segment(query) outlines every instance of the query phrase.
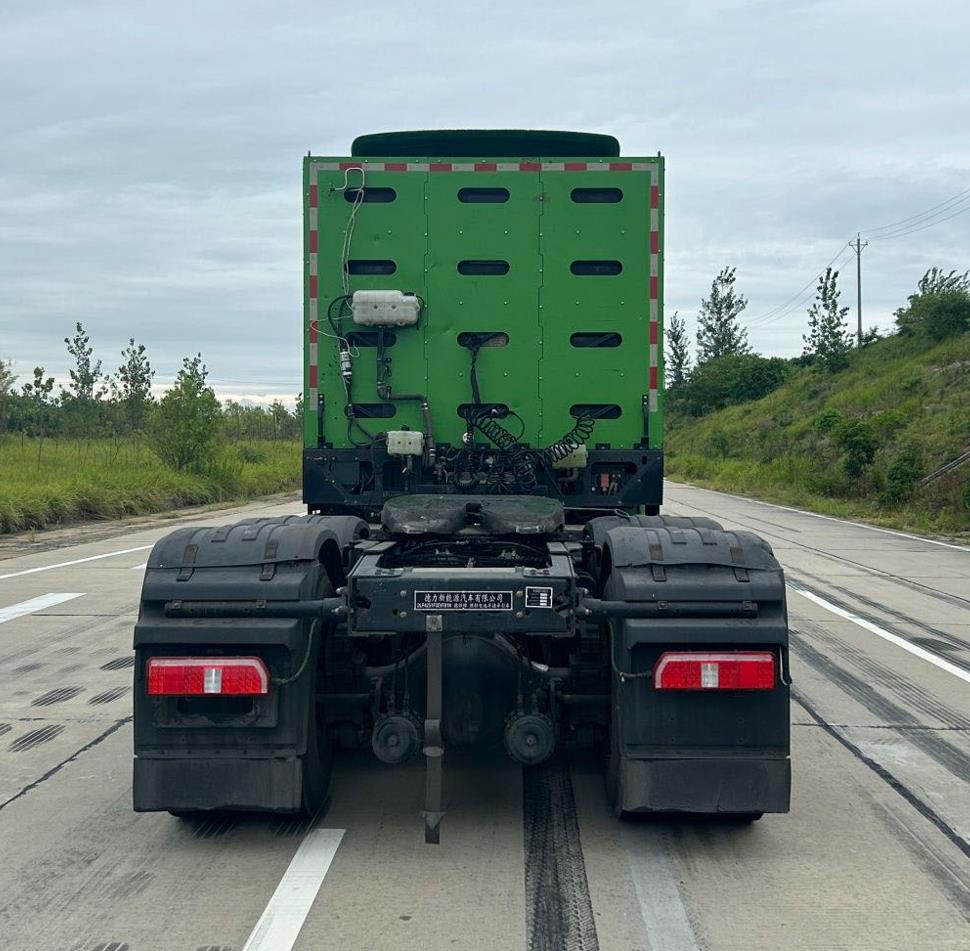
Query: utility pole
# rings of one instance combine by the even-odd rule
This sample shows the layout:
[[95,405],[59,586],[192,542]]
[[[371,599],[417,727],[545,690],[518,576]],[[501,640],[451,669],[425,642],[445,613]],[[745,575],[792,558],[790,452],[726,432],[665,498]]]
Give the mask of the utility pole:
[[857,232],[857,237],[855,242],[850,242],[849,246],[855,251],[857,259],[857,343],[861,349],[863,336],[862,315],[861,280],[861,251],[868,246],[868,242],[861,242],[861,236]]

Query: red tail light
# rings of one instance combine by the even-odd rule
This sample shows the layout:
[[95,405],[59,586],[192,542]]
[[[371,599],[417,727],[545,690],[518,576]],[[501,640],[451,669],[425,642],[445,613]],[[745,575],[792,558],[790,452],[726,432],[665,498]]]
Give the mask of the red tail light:
[[654,670],[654,685],[657,690],[772,690],[776,684],[775,655],[767,651],[734,651],[730,652],[665,652],[659,659]]
[[189,696],[266,695],[269,691],[269,672],[262,659],[255,657],[220,657],[198,658],[175,657],[171,658],[150,658],[147,665],[147,691],[150,696]]

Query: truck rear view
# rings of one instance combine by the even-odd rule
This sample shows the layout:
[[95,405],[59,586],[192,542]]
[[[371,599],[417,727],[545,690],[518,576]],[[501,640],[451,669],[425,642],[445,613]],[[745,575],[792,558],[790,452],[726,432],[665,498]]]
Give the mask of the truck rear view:
[[190,812],[215,808],[315,812],[325,800],[334,751],[365,745],[391,766],[419,755],[426,760],[425,838],[437,842],[442,815],[443,753],[454,746],[499,744],[528,769],[569,746],[602,748],[615,811],[723,812],[746,818],[789,808],[788,639],[783,574],[765,541],[711,521],[662,515],[662,427],[663,159],[622,157],[612,136],[571,133],[464,131],[384,134],[358,138],[349,157],[307,157],[304,162],[305,410],[304,497],[310,517],[256,520],[217,529],[181,529],[158,543],[149,561],[137,631],[135,808]]

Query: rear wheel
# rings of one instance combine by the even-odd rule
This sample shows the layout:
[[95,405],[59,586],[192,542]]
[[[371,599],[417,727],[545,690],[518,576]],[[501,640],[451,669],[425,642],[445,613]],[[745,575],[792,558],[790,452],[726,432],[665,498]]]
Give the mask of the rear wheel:
[[325,732],[320,729],[317,704],[313,700],[310,705],[306,753],[300,758],[302,783],[302,803],[299,811],[303,815],[311,818],[316,815],[329,799],[330,783],[332,767],[332,751],[326,739]]
[[609,733],[609,741],[605,779],[608,798],[614,813],[619,819],[625,815],[622,805],[624,799],[623,795],[620,744],[619,703],[617,676],[611,673],[611,713]]

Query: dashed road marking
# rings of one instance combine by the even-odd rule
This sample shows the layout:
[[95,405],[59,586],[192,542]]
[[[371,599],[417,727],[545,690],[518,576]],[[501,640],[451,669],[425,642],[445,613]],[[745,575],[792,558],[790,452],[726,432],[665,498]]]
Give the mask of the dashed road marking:
[[664,850],[664,843],[655,830],[641,825],[636,827],[627,822],[621,824],[621,838],[628,858],[634,885],[651,951],[697,951],[698,947],[695,936]]
[[241,951],[291,951],[298,937],[308,913],[333,860],[345,831],[341,829],[314,829],[308,833],[297,850],[274,893]]
[[83,596],[83,593],[50,593],[0,609],[0,624]]
[[0,580],[4,580],[40,572],[66,567],[125,554],[147,550],[154,547],[154,543],[146,545],[90,556],[61,563],[36,567],[0,575]]

